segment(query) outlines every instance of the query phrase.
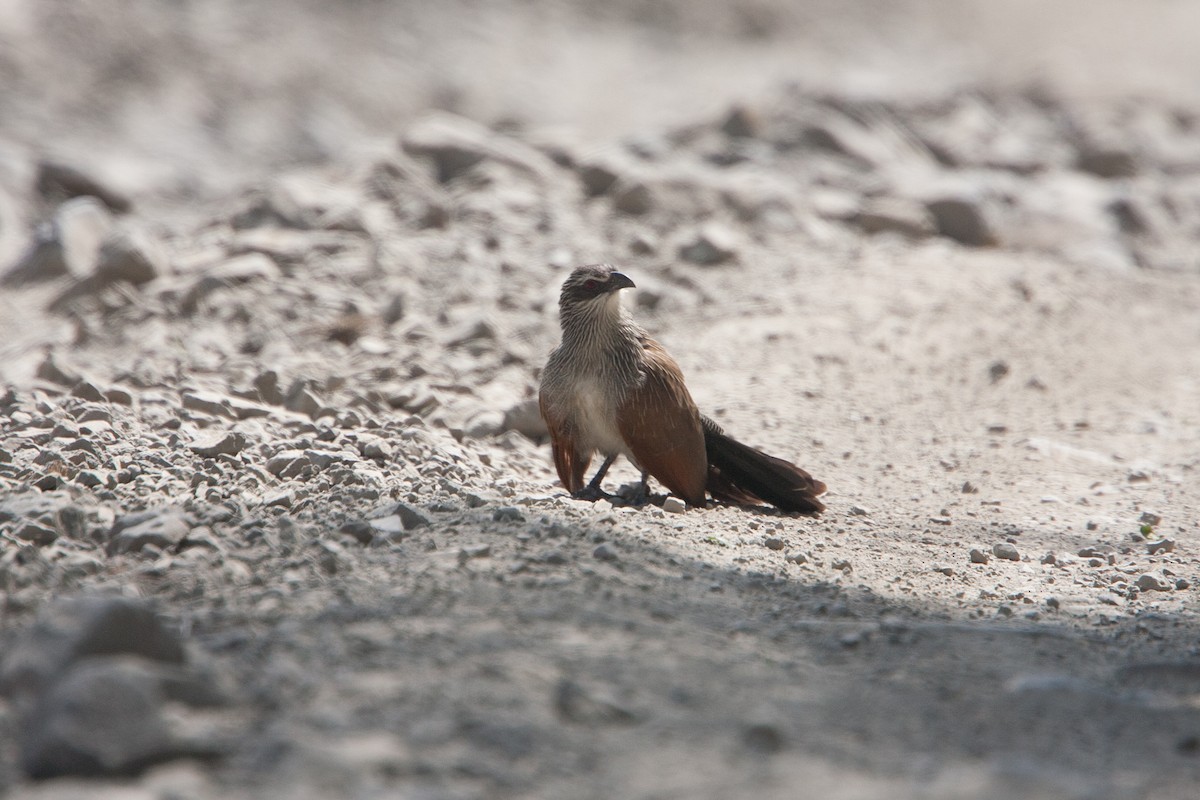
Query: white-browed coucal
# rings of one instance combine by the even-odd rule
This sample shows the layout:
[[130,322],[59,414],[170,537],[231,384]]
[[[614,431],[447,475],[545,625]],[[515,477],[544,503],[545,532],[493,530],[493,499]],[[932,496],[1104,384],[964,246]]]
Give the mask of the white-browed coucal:
[[[555,467],[563,484],[577,498],[594,500],[605,496],[600,483],[616,457],[623,454],[641,470],[643,494],[649,474],[692,506],[704,507],[707,491],[715,500],[739,504],[770,504],[789,512],[818,513],[825,508],[818,498],[826,486],[795,465],[732,439],[715,423],[698,412],[675,360],[633,320],[620,303],[619,290],[635,286],[630,278],[609,265],[592,265],[576,268],[562,285],[559,305],[562,341],[551,355],[542,375],[538,406],[550,432]],[[596,451],[605,459],[592,480],[584,485],[585,473]]]

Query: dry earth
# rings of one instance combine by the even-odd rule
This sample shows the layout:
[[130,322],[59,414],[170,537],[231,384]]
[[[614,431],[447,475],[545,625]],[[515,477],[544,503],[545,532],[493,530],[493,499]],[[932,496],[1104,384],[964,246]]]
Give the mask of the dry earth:
[[[466,5],[126,3],[118,16],[99,3],[5,1],[0,21],[0,793],[19,798],[734,798],[1197,798],[1200,777],[1200,114],[1186,76],[1200,73],[1184,33],[1200,26],[1191,4],[1153,3],[1153,18],[1124,19],[1122,4],[868,4],[502,3],[480,10]],[[575,263],[616,261],[639,283],[626,302],[680,360],[699,405],[740,438],[798,462],[829,484],[828,512],[816,519],[732,506],[668,512],[570,500],[558,490],[532,403],[539,367],[557,339],[556,286]],[[612,486],[636,476],[620,464]]]

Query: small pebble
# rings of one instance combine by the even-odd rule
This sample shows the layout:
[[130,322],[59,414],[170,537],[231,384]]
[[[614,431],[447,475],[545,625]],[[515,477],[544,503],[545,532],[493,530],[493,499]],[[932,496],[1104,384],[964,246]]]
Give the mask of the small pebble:
[[458,558],[460,562],[472,559],[489,557],[491,554],[491,547],[488,543],[463,546],[459,551]]
[[776,551],[784,549],[785,545],[784,541],[780,538],[776,537],[768,537],[764,540],[764,544],[768,549]]
[[972,548],[969,553],[970,562],[977,564],[985,564],[989,563],[991,557],[989,553],[978,548]]
[[1014,561],[1020,561],[1020,554],[1016,547],[1010,543],[1004,542],[993,545],[992,552],[997,558]]
[[686,507],[685,503],[679,498],[672,496],[668,496],[664,501],[662,508],[664,512],[673,513],[683,513]]
[[1175,551],[1175,541],[1171,539],[1164,539],[1154,542],[1146,542],[1146,547],[1149,554],[1154,555],[1162,553],[1169,553]]
[[617,554],[614,548],[607,543],[602,543],[593,550],[593,557],[602,561],[615,561],[617,558]]
[[1174,587],[1169,583],[1158,576],[1150,573],[1144,573],[1137,578],[1134,585],[1141,591],[1169,591]]
[[495,509],[493,513],[493,520],[507,522],[524,522],[525,518],[522,512],[517,507],[501,507]]

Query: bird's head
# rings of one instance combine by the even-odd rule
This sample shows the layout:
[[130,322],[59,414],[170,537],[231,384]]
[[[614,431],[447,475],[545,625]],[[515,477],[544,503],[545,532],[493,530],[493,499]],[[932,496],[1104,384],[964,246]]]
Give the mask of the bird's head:
[[577,267],[568,277],[563,284],[560,296],[560,311],[565,312],[593,309],[598,313],[602,308],[619,309],[618,290],[625,288],[631,288],[636,285],[629,277],[618,271],[612,265],[602,264]]

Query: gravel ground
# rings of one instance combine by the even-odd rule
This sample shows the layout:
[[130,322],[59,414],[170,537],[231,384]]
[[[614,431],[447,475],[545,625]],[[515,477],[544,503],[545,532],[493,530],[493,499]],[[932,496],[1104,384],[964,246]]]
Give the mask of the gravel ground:
[[[20,798],[907,798],[1194,799],[1200,782],[1200,245],[1200,106],[1178,74],[1196,55],[1179,41],[1196,12],[1178,3],[1122,26],[1120,3],[993,11],[981,4],[642,4],[504,3],[473,12],[367,4],[127,3],[140,35],[99,4],[7,1],[0,31],[0,794]],[[698,404],[738,438],[795,461],[831,487],[820,518],[716,505],[683,513],[573,501],[557,487],[535,401],[538,372],[557,340],[557,286],[575,264],[614,261],[638,283],[625,302],[681,363]],[[638,477],[625,462],[609,473],[614,486]]]

